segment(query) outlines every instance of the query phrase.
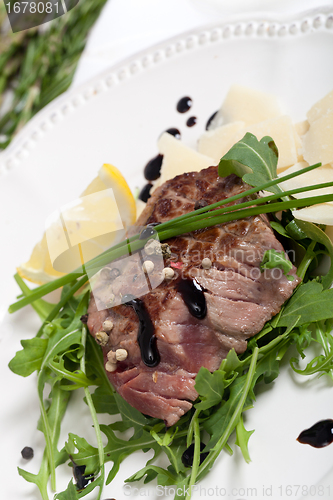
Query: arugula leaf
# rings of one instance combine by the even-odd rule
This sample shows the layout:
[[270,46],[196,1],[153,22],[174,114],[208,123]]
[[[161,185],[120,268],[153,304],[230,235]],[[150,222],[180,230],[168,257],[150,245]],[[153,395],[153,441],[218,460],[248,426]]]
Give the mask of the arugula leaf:
[[[86,486],[85,486],[83,490],[79,491],[73,481],[73,479],[71,479],[65,491],[55,494],[54,500],[78,500],[84,497],[93,491],[98,486],[101,494],[101,491],[104,486],[104,480],[102,476],[94,477],[94,480]],[[96,500],[100,499],[100,493],[96,499]]]
[[34,338],[32,339],[22,340],[21,343],[23,350],[17,352],[15,356],[9,363],[9,368],[15,373],[24,377],[28,376],[37,370],[40,370],[47,347],[48,343],[48,339]]
[[[320,279],[325,289],[329,288],[333,281],[333,245],[330,239],[318,225],[305,221],[301,221],[294,218],[284,224],[276,221],[271,222],[271,227],[284,237],[291,239],[293,246],[297,251],[298,266],[297,275],[304,279],[308,269],[318,265],[317,256],[326,253],[330,257],[331,263],[328,273]],[[293,213],[297,215],[297,211]]]
[[203,422],[203,427],[211,437],[204,450],[205,452],[211,449],[216,445],[228,426],[230,419],[242,397],[246,380],[246,375],[244,375],[237,377],[230,387],[230,394],[228,400],[222,402],[216,411],[208,419]]
[[228,353],[225,359],[222,360],[219,370],[223,371],[227,374],[232,375],[236,373],[237,374],[240,372],[244,364],[238,357],[234,348],[232,348]]
[[[106,484],[109,484],[118,472],[121,462],[129,455],[135,451],[152,449],[156,451],[159,449],[159,445],[149,432],[142,430],[141,437],[134,439],[132,438],[128,440],[118,438],[115,434],[110,425],[101,425],[100,428],[107,438],[108,442],[104,449],[104,462],[113,461],[113,466],[107,478]],[[98,468],[98,449],[90,445],[85,439],[70,433],[70,439],[72,443],[78,451],[72,457],[78,465],[86,465],[86,474],[94,474]],[[66,449],[69,449],[67,444]]]
[[98,386],[92,395],[92,399],[97,413],[107,413],[111,415],[114,415],[119,413],[118,405],[115,401],[114,395],[112,391],[107,387],[103,386]]
[[225,373],[219,370],[212,373],[211,374],[207,368],[201,367],[196,377],[195,382],[195,387],[201,399],[199,403],[195,404],[195,408],[198,410],[204,410],[213,406],[214,406],[220,402],[222,398],[224,390],[224,379]]
[[[177,484],[179,488],[179,483],[177,480],[177,476],[167,469],[163,469],[162,467],[150,464],[149,464],[125,480],[125,482],[131,482],[138,481],[145,477],[145,476],[149,478],[149,480],[155,479],[156,476],[158,485],[169,486]],[[145,483],[150,482],[145,480]]]
[[[255,376],[259,349],[256,347],[253,352],[247,373],[240,378],[245,377],[242,381],[242,389],[240,397],[238,397],[239,392],[237,387],[236,393],[237,405],[232,405],[233,407],[229,414],[228,421],[222,432],[219,433],[218,439],[208,455],[198,469],[198,472],[196,476],[197,481],[206,475],[212,466],[219,454],[226,445],[229,438],[236,426],[241,416],[242,412],[246,410],[249,406],[248,401],[252,393],[256,378]],[[233,384],[237,385],[237,378]],[[224,425],[224,421],[220,422],[220,424]],[[211,441],[213,440],[211,435]]]
[[316,341],[322,346],[325,353],[327,355],[330,353],[332,333],[333,329],[333,318],[328,319],[328,320],[320,322],[316,324]]
[[262,261],[260,265],[261,273],[265,269],[279,268],[282,269],[288,280],[293,281],[295,278],[287,273],[292,269],[293,266],[289,259],[287,259],[283,251],[279,252],[274,249],[270,249],[265,251]]
[[[57,444],[59,439],[62,420],[66,411],[70,396],[70,393],[64,393],[61,388],[59,383],[56,383],[53,387],[50,395],[51,397],[51,403],[47,411],[47,416],[50,427],[50,441],[52,444],[52,453],[54,457],[55,467],[63,463],[67,460],[68,456],[65,450],[58,451]],[[40,469],[38,474],[33,474],[18,467],[18,472],[23,478],[29,482],[35,483],[39,489],[43,500],[48,500],[47,487],[50,474],[47,451],[45,449]]]
[[98,386],[92,394],[92,399],[97,413],[108,413],[112,415],[119,413],[119,409],[114,396],[115,392],[106,374],[104,366],[102,350],[97,344],[91,335],[88,335],[87,339],[86,356],[86,374],[91,379],[95,378],[94,384]]
[[243,418],[241,417],[236,427],[236,440],[235,444],[239,446],[242,452],[242,454],[246,462],[249,463],[251,461],[248,449],[248,443],[249,439],[254,432],[254,430],[248,431],[245,428]]
[[329,375],[332,380],[333,378],[333,339],[332,335],[333,319],[319,322],[315,324],[315,331],[314,333],[307,327],[300,328],[301,333],[298,339],[296,337],[297,348],[302,358],[306,358],[304,351],[310,344],[314,340],[323,347],[323,353],[313,358],[302,371],[298,366],[298,360],[294,356],[290,361],[291,366],[296,373],[303,375],[312,375],[316,373],[322,374],[325,373]]
[[63,380],[71,382],[71,384],[63,384],[61,389],[70,391],[75,390],[80,387],[87,387],[93,383],[93,382],[86,377],[85,373],[78,369],[73,371],[71,371],[65,368],[65,363],[64,359],[65,355],[64,353],[62,356],[56,357],[48,362],[48,366],[56,376],[55,379],[60,381]]
[[303,231],[302,230],[298,224],[298,222],[296,219],[292,219],[285,227],[286,236],[287,235],[289,235],[289,237],[296,241],[305,240],[303,239],[307,238],[307,234]]
[[301,284],[285,306],[282,314],[279,319],[277,326],[280,327],[290,327],[298,318],[297,326],[311,323],[330,318],[332,317],[333,289],[323,290],[323,285],[314,280]]
[[173,426],[167,430],[164,434],[160,435],[154,430],[154,428],[150,430],[150,434],[156,441],[166,454],[168,457],[175,473],[178,476],[181,470],[183,471],[184,467],[181,461],[181,457],[187,446],[183,442],[173,445],[174,439],[178,431],[178,427]]
[[295,330],[293,334],[293,338],[296,345],[297,350],[301,357],[304,359],[305,356],[304,351],[311,343],[313,341],[312,332],[308,325],[307,324],[301,326]]
[[[85,472],[88,475],[97,473],[99,466],[98,449],[92,446],[83,438],[73,433],[69,433],[67,442],[65,444],[65,448],[68,454],[72,456],[76,464],[80,466],[83,465],[86,467]],[[80,461],[80,455],[82,455],[86,458],[84,462]],[[75,452],[77,449],[79,453]]]
[[333,284],[333,245],[329,237],[316,225],[312,223],[296,219],[295,222],[300,230],[309,238],[313,241],[321,244],[325,247],[330,258],[331,262],[330,268],[327,274],[321,278],[321,282],[325,290]]
[[[242,178],[244,182],[254,187],[258,187],[276,178],[277,174],[278,151],[272,138],[267,136],[262,138],[260,141],[251,133],[246,133],[244,137],[239,141],[224,155],[220,161],[218,171],[220,176],[225,177],[233,173]],[[266,189],[274,193],[283,193],[283,191],[277,184]]]
[[[230,417],[235,411],[244,395],[244,388],[248,382],[247,364],[251,362],[253,356],[248,356],[243,362],[239,360],[238,367],[240,371],[237,377],[233,379],[229,389],[229,394],[227,399],[223,400],[214,412],[203,422],[202,427],[210,434],[210,439],[204,451],[214,448],[226,429],[230,421]],[[253,390],[255,385],[259,379],[263,378],[265,383],[269,383],[277,377],[279,372],[279,351],[285,341],[282,337],[277,346],[275,339],[269,344],[259,350],[260,358],[256,365],[256,369],[252,376],[251,383],[248,389],[247,396],[244,402],[242,411],[245,411],[253,406],[253,402],[255,398]],[[233,361],[237,367],[236,363],[235,355],[233,355]],[[259,349],[256,346],[255,350]]]
[[267,352],[265,354],[259,361],[257,366],[256,377],[257,381],[261,376],[265,384],[268,384],[275,380],[279,374],[279,363],[283,357],[281,354],[281,349],[284,343],[282,338],[278,345],[274,346],[274,341],[272,342],[273,348]]
[[143,426],[150,424],[150,420],[124,400],[118,393],[114,393],[114,397],[116,402],[123,421],[124,425],[126,429],[133,427],[136,430],[141,430]]
[[68,485],[66,489],[62,492],[57,494],[55,497],[56,500],[78,500],[79,498],[78,491],[72,480],[71,480]]
[[37,383],[37,387],[40,404],[42,425],[46,443],[46,451],[48,459],[51,478],[51,485],[54,490],[56,489],[55,478],[55,457],[52,451],[53,447],[52,438],[51,425],[47,413],[43,397],[44,388],[46,383],[55,382],[49,379],[48,373],[49,367],[47,362],[52,361],[67,350],[71,350],[73,345],[80,345],[81,341],[82,325],[80,318],[87,308],[88,294],[85,294],[79,304],[71,323],[68,328],[64,329],[58,327],[48,342],[38,376]]
[[311,375],[322,372],[326,372],[327,374],[331,374],[333,367],[333,336],[328,337],[328,342],[330,345],[330,352],[327,356],[322,354],[313,358],[307,365],[305,369],[302,370],[297,368],[298,362],[297,358],[292,358],[290,362],[291,366],[296,373],[304,375]]
[[270,224],[271,226],[276,232],[285,237],[291,239],[291,237],[288,233],[284,226],[279,222],[276,220],[274,221],[270,221]]

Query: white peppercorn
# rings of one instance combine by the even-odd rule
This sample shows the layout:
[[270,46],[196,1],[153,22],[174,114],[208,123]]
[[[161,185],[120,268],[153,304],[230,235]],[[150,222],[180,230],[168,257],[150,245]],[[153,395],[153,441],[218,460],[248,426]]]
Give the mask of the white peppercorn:
[[111,363],[109,360],[105,365],[105,367],[106,371],[110,372],[114,372],[117,368],[117,364],[115,363]]
[[117,349],[115,353],[116,355],[116,360],[119,361],[123,361],[127,358],[128,354],[127,350],[125,349]]
[[112,330],[113,326],[114,326],[112,321],[110,320],[105,320],[103,323],[103,330],[106,332],[110,332]]
[[162,270],[163,275],[164,279],[172,279],[174,277],[175,273],[175,272],[172,268],[168,267],[167,267]]
[[154,264],[153,262],[148,260],[143,263],[142,268],[145,273],[150,274],[154,269]]
[[210,259],[208,258],[204,258],[202,261],[202,268],[205,269],[210,269],[212,267],[212,263]]
[[100,331],[95,334],[95,339],[98,344],[102,346],[105,346],[107,343],[109,339],[109,338],[106,332],[102,331]]

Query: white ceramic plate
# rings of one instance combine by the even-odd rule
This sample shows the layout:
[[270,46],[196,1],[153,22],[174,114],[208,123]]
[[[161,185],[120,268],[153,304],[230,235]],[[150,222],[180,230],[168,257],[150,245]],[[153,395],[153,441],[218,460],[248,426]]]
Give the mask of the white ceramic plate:
[[[205,127],[207,119],[219,106],[230,85],[238,83],[274,93],[280,97],[295,121],[303,119],[306,109],[332,89],[333,15],[317,12],[286,22],[263,19],[242,21],[213,26],[178,37],[129,59],[80,88],[59,98],[34,118],[1,156],[0,211],[3,218],[1,258],[2,296],[2,317],[0,374],[2,379],[1,416],[1,497],[13,500],[39,499],[37,489],[17,475],[16,466],[37,472],[43,448],[43,437],[35,428],[39,413],[34,376],[24,379],[12,374],[7,367],[8,362],[20,347],[19,340],[34,335],[39,323],[29,308],[10,317],[4,312],[17,293],[12,277],[16,265],[28,258],[32,248],[43,232],[45,218],[57,208],[75,198],[95,175],[102,163],[111,162],[121,169],[133,188],[144,184],[142,172],[144,164],[157,153],[156,140],[161,132],[170,127],[179,127],[186,143],[193,145]],[[331,446],[320,450],[298,444],[295,439],[300,431],[321,419],[332,417],[331,384],[324,378],[312,381],[295,378],[285,362],[278,380],[259,394],[254,409],[249,411],[246,425],[248,429],[257,429],[250,441],[251,463],[246,466],[237,448],[232,458],[223,452],[213,470],[198,487],[192,498],[272,499],[308,497],[329,499],[333,496],[332,477]],[[115,481],[104,490],[103,498],[114,497],[118,500],[137,497],[164,498],[155,485],[132,484],[131,488],[123,488],[123,480],[142,466],[147,457],[137,454],[124,462]],[[62,441],[70,430],[85,436],[94,444],[94,435],[89,415],[74,400],[65,420]],[[176,104],[179,97],[190,95],[194,102],[191,111],[184,115],[177,113]],[[26,444],[35,448],[35,458],[26,465],[20,457],[20,451]],[[59,489],[64,489],[70,477],[68,467],[64,466],[58,484]],[[189,128],[184,124],[191,114],[199,118],[196,126]]]

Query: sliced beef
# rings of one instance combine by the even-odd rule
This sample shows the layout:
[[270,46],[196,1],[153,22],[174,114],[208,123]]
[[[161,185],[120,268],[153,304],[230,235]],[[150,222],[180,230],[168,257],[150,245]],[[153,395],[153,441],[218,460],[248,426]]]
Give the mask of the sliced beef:
[[[168,426],[173,425],[192,405],[197,396],[194,379],[202,365],[211,371],[219,367],[222,360],[233,347],[238,354],[246,351],[247,339],[259,332],[267,321],[279,311],[283,303],[289,298],[299,281],[294,266],[290,273],[295,279],[290,281],[277,269],[267,270],[262,273],[259,267],[266,249],[284,250],[275,237],[266,217],[263,215],[206,228],[168,240],[176,273],[174,279],[161,281],[161,266],[156,265],[149,277],[150,282],[159,285],[149,287],[142,271],[142,254],[134,256],[130,263],[118,262],[110,264],[120,270],[120,274],[112,281],[101,282],[95,289],[89,307],[88,327],[93,336],[103,329],[103,322],[107,319],[114,323],[107,343],[103,348],[105,364],[109,350],[126,349],[128,353],[126,360],[117,363],[115,371],[107,373],[111,383],[127,402],[145,414],[165,420]],[[138,221],[138,225],[162,222],[194,210],[195,206],[204,206],[245,191],[248,187],[235,174],[222,179],[218,175],[216,166],[201,171],[180,175],[162,185],[152,195]],[[139,297],[153,324],[160,361],[157,366],[149,367],[143,363],[137,339],[139,328],[139,319],[133,307],[124,303],[101,310],[96,304],[102,295],[104,302],[108,297],[131,293]],[[177,288],[181,279],[194,280],[202,287],[208,312],[202,320],[194,317]],[[203,269],[201,263],[206,256],[212,261],[211,269]],[[169,260],[162,262],[162,267],[172,264]]]

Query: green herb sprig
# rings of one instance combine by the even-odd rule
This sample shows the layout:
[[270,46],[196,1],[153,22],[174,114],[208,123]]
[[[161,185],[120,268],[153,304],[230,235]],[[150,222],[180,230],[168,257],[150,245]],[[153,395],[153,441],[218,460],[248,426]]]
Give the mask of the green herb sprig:
[[[2,32],[0,42],[0,109],[5,96],[11,95],[9,109],[0,114],[0,151],[8,146],[13,138],[36,113],[62,93],[67,90],[71,83],[80,57],[85,46],[88,35],[107,0],[83,0],[66,14],[39,28],[34,28],[13,34],[9,28],[7,32]],[[0,27],[3,27],[7,16],[4,3],[0,1]]]
[[280,268],[286,276],[288,280],[293,281],[295,278],[287,273],[292,269],[293,266],[290,260],[286,258],[284,251],[279,252],[274,249],[271,249],[266,251],[261,262],[260,267],[261,271],[266,270],[264,269]]

